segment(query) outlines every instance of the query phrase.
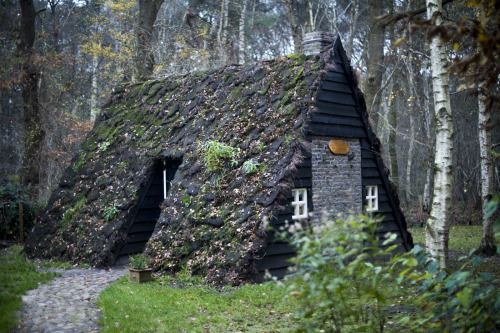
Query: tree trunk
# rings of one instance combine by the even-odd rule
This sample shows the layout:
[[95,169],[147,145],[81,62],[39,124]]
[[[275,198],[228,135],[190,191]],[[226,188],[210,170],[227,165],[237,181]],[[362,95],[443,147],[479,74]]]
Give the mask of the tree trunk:
[[[389,138],[388,142],[389,146],[389,152],[391,164],[391,179],[395,184],[398,188],[400,184],[399,179],[399,171],[398,166],[396,145],[397,125],[397,110],[395,100],[395,95],[393,99],[392,92],[391,92],[388,118],[389,124]],[[395,80],[396,84],[392,87],[394,92],[399,92],[399,86],[398,77]]]
[[99,112],[98,103],[98,86],[97,77],[98,61],[98,57],[96,53],[94,53],[92,57],[92,72],[91,85],[90,108],[90,118],[92,122],[94,122]]
[[382,85],[382,78],[385,70],[383,66],[384,62],[384,52],[385,30],[380,21],[375,18],[382,15],[385,1],[375,0],[370,0],[370,10],[369,14],[370,18],[369,29],[369,58],[367,66],[366,91],[365,90],[366,103],[370,117],[373,123],[372,128],[377,129],[378,119],[378,110],[380,105],[381,93],[379,90]]
[[248,0],[243,0],[243,5],[241,14],[240,18],[239,31],[239,64],[244,64],[245,62],[245,22],[246,18],[247,4]]
[[491,135],[490,130],[491,126],[490,121],[490,113],[487,109],[483,99],[483,95],[479,93],[478,100],[478,104],[479,110],[478,115],[479,141],[481,172],[481,192],[483,215],[483,232],[480,246],[476,251],[477,254],[484,254],[488,256],[492,256],[496,254],[497,247],[494,235],[493,226],[494,218],[491,216],[487,218],[485,209],[486,205],[492,198],[494,189],[493,176],[493,165],[492,156],[490,152],[491,148]]
[[150,78],[153,74],[155,62],[154,55],[152,49],[152,38],[153,28],[157,15],[164,0],[139,0],[139,10],[138,25],[136,33],[137,39],[136,66],[137,75],[136,79],[140,81],[144,81]]
[[414,143],[415,131],[415,121],[414,117],[411,111],[409,115],[410,119],[410,123],[409,144],[408,155],[407,155],[405,187],[405,196],[407,207],[409,207],[411,203],[411,199],[412,187],[413,185],[411,181],[411,176],[413,157],[414,148],[415,142]]
[[34,61],[33,52],[33,47],[36,35],[35,26],[36,11],[34,7],[33,0],[20,0],[21,14],[21,28],[18,49],[18,53],[21,57],[22,75],[22,89],[23,111],[22,116],[24,127],[24,152],[21,178],[24,185],[38,186],[40,179],[40,166],[44,136],[44,132],[41,125],[40,109],[38,91],[38,86],[39,72]]
[[[359,13],[359,0],[353,0],[351,4],[350,18],[349,31],[349,35],[346,46],[346,53],[349,58],[351,58],[352,57],[353,45],[355,29]],[[336,30],[335,33],[337,33]]]
[[283,0],[285,1],[280,2],[284,4],[286,9],[288,20],[291,28],[293,40],[294,40],[294,53],[299,54],[303,53],[302,52],[302,46],[300,33],[300,29],[295,20],[293,7],[292,6],[292,0]]
[[222,0],[221,5],[221,11],[220,16],[219,29],[217,37],[218,41],[218,49],[220,64],[222,66],[226,65],[227,61],[227,52],[226,48],[227,38],[228,14],[229,4],[229,0]]
[[[430,109],[428,102],[426,102],[424,107],[425,117],[424,121],[426,134],[427,136],[427,141],[430,145],[428,149],[428,159],[426,162],[426,182],[424,186],[423,201],[423,208],[426,213],[430,213],[432,196],[431,195],[433,191],[432,186],[433,181],[434,161],[434,150],[430,148],[435,146],[435,141],[433,138],[433,134],[435,131],[433,124],[433,120],[435,118]],[[430,84],[428,79],[425,79],[423,86],[423,92],[425,100],[430,102]],[[427,69],[427,65],[422,67]]]
[[[450,98],[446,54],[444,46],[440,35],[433,36],[430,43],[431,57],[431,67],[433,82],[434,107],[436,119],[435,175],[434,186],[434,192],[431,211],[426,226],[426,247],[428,252],[439,257],[439,263],[441,268],[447,268],[448,262],[449,220],[450,220],[452,191],[452,155],[453,145],[452,116],[450,104]],[[440,25],[441,21],[440,15],[442,8],[442,0],[426,0],[427,10],[427,14],[429,19],[436,15],[436,25]]]

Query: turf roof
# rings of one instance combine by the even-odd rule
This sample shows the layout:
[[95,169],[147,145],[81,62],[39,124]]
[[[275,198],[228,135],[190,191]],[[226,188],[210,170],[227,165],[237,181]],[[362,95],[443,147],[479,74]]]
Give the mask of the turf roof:
[[[145,252],[152,258],[157,270],[173,271],[186,267],[192,272],[203,275],[210,281],[235,283],[252,275],[254,256],[265,241],[267,227],[263,221],[279,208],[277,199],[289,188],[296,167],[302,159],[301,148],[308,146],[304,136],[307,119],[314,108],[314,99],[331,55],[331,50],[319,56],[292,55],[245,66],[230,66],[210,72],[200,72],[141,83],[124,84],[114,89],[93,129],[86,138],[78,155],[62,177],[60,185],[53,193],[42,222],[37,225],[26,246],[28,254],[89,263],[94,266],[107,266],[114,262],[116,249],[123,241],[131,222],[130,214],[138,200],[138,194],[151,172],[156,159],[183,159],[162,211],[162,215]],[[219,186],[214,185],[214,173],[207,172],[199,145],[212,139],[239,150],[236,165],[227,166]],[[250,160],[259,163],[255,173],[244,173],[243,164]]]

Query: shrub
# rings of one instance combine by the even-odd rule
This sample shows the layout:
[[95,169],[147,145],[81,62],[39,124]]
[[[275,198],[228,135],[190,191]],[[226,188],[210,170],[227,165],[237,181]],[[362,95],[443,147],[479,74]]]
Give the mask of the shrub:
[[37,220],[38,213],[43,207],[43,203],[40,201],[34,201],[30,200],[27,190],[22,187],[19,183],[13,182],[9,182],[4,186],[0,186],[0,237],[4,239],[14,239],[19,236],[19,204],[22,203],[23,207],[23,230],[25,236],[31,231]]
[[[423,309],[420,314],[421,318],[417,320],[406,317],[401,320],[401,324],[410,325],[413,331],[440,332],[500,332],[500,293],[497,287],[500,281],[493,279],[491,273],[477,273],[476,269],[480,263],[480,258],[476,257],[465,263],[459,271],[440,270],[437,262],[418,245],[412,251],[418,260],[419,266],[408,275],[407,279],[417,285],[420,293],[416,303]],[[469,271],[463,269],[470,263],[473,269]]]
[[385,249],[381,248],[375,234],[379,221],[368,216],[350,217],[345,220],[325,221],[319,226],[312,228],[305,228],[297,222],[281,235],[297,248],[297,256],[292,260],[296,265],[295,277],[290,284],[290,294],[298,299],[302,306],[296,314],[302,331],[323,331],[340,332],[353,329],[360,331],[383,331],[386,320],[384,310],[388,303],[387,299],[396,292],[397,287],[393,282],[397,262],[409,266],[417,265],[415,258],[402,258],[398,254],[387,262],[381,262],[376,260],[390,255],[396,246],[387,246],[395,239],[396,235],[392,235],[383,242]]

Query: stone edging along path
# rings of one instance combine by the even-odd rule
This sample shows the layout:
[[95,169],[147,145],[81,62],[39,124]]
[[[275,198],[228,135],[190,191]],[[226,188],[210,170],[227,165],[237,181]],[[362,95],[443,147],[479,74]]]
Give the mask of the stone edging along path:
[[45,284],[41,284],[38,288],[28,291],[26,295],[22,296],[23,306],[18,314],[20,319],[17,328],[12,332],[35,332],[40,333],[45,332],[49,333],[66,332],[99,332],[98,321],[100,314],[95,302],[100,292],[110,284],[128,273],[127,268],[117,268],[108,270],[88,269],[53,270],[61,273],[62,277],[57,277]]

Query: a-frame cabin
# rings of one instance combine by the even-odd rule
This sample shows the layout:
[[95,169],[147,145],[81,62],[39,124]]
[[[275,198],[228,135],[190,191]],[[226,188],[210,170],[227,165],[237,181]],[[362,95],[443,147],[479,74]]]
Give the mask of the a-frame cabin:
[[[169,273],[186,268],[214,283],[235,283],[261,279],[266,268],[276,276],[283,276],[293,251],[287,244],[274,241],[274,234],[263,221],[267,220],[275,229],[294,219],[309,219],[309,223],[317,223],[324,212],[331,215],[357,213],[367,209],[384,217],[380,231],[381,238],[389,231],[397,233],[396,242],[401,250],[408,250],[414,245],[380,157],[380,145],[369,125],[366,108],[339,38],[317,33],[311,40],[303,42],[310,55],[291,55],[244,66],[234,65],[207,72],[199,72],[140,83],[128,83],[115,88],[96,123],[50,198],[46,211],[28,239],[25,248],[28,255],[89,263],[95,266],[112,266],[123,256],[143,250],[151,259],[155,270]],[[213,141],[235,152],[232,160],[218,175],[207,171],[202,145]],[[169,177],[161,175],[165,164],[170,171]],[[245,165],[254,165],[249,172]]]

